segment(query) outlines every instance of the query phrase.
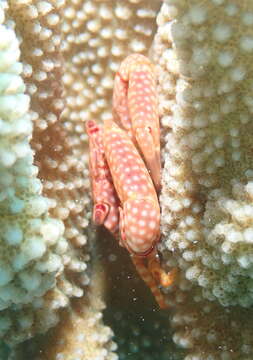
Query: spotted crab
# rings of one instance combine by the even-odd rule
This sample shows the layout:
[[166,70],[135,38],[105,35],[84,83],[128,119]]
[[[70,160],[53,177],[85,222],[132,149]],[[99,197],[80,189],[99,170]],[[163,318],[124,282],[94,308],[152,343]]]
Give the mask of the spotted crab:
[[167,307],[164,297],[160,290],[159,285],[166,287],[170,286],[174,281],[176,270],[172,269],[168,274],[161,268],[156,246],[160,238],[160,209],[157,194],[160,188],[161,174],[160,147],[160,133],[155,71],[154,66],[145,56],[138,54],[131,54],[123,61],[115,77],[113,96],[113,119],[105,119],[103,128],[92,120],[86,122],[86,130],[89,138],[90,158],[90,171],[92,187],[92,193],[94,205],[93,210],[93,220],[96,225],[103,225],[116,237],[120,234],[120,245],[128,250],[139,274],[150,288],[153,294],[161,308]]

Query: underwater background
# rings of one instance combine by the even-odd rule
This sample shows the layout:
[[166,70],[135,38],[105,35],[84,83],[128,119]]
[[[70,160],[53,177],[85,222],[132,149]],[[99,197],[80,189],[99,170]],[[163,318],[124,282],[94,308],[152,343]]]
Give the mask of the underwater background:
[[[0,360],[114,360],[118,359],[211,360],[253,360],[252,326],[253,278],[253,207],[252,124],[253,102],[252,92],[253,56],[253,2],[249,0],[158,0],[46,0],[0,0],[0,312]],[[131,53],[143,53],[154,63],[157,76],[162,153],[162,187],[160,196],[162,237],[158,247],[161,263],[165,270],[177,267],[177,279],[171,287],[161,290],[168,304],[168,309],[160,310],[149,289],[139,277],[130,260],[130,256],[105,229],[96,228],[91,221],[92,206],[88,165],[88,140],[84,125],[87,120],[103,121],[111,116],[114,78],[123,59]]]

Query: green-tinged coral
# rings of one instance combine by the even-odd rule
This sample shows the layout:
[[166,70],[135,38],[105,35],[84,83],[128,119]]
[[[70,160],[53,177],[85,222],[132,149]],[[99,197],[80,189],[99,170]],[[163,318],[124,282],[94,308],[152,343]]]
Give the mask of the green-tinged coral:
[[158,63],[160,90],[160,108],[162,115],[161,122],[167,130],[165,138],[163,184],[161,197],[162,211],[163,248],[173,251],[180,267],[185,273],[187,279],[201,287],[203,296],[212,301],[216,299],[224,306],[240,304],[245,307],[253,305],[252,278],[253,262],[253,204],[252,122],[253,102],[252,98],[253,20],[253,1],[215,1],[201,2],[196,0],[192,2],[167,0],[163,6],[158,19],[159,28],[154,49],[155,58]]
[[[67,248],[67,243],[63,237],[64,227],[62,222],[47,215],[50,207],[50,201],[41,195],[43,186],[37,176],[38,170],[33,164],[33,152],[29,144],[32,133],[32,122],[29,110],[29,96],[24,93],[25,87],[20,75],[23,66],[18,61],[20,56],[19,43],[14,31],[4,24],[3,5],[0,10],[1,23],[0,28],[0,155],[0,300],[0,336],[8,342],[15,342],[28,336],[30,326],[33,321],[31,312],[24,309],[28,304],[39,311],[43,303],[41,297],[54,286],[57,275],[63,271],[63,262],[62,258]],[[16,310],[20,316],[15,316]],[[10,308],[14,310],[11,314]]]

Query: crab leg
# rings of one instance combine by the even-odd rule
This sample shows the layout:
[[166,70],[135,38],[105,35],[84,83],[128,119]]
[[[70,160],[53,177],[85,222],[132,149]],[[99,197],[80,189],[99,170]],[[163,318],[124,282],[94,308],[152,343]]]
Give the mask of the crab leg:
[[174,283],[176,275],[177,275],[177,270],[178,269],[174,268],[169,272],[168,273],[164,271],[161,267],[159,257],[157,252],[155,248],[147,257],[147,267],[152,275],[155,281],[158,285],[161,285],[166,288],[170,286]]
[[104,225],[108,230],[114,234],[118,232],[119,214],[118,208],[119,206],[119,200],[113,184],[109,168],[105,157],[102,134],[102,129],[97,125],[95,121],[87,121],[85,125],[89,140],[90,157],[89,164],[92,187],[92,195],[94,204],[93,211],[93,220],[96,225]]
[[[131,259],[135,266],[137,271],[142,278],[144,282],[148,285],[155,298],[161,309],[164,309],[168,307],[168,305],[165,300],[163,295],[158,287],[160,285],[166,288],[170,286],[174,283],[177,272],[177,268],[173,268],[170,272],[166,273],[161,267],[157,252],[154,248],[153,251],[144,258],[139,257],[135,255],[131,255]],[[145,261],[147,264],[146,266]]]
[[140,276],[150,289],[156,301],[161,309],[164,309],[168,307],[163,294],[162,294],[150,272],[148,268],[144,265],[143,260],[143,259],[135,255],[131,255],[131,257],[132,261],[136,268],[136,269]]
[[132,136],[132,140],[136,142],[141,153],[150,172],[157,190],[160,190],[161,174],[160,145],[160,132],[158,112],[157,110],[158,106],[156,87],[155,71],[154,66],[145,56],[138,54],[131,54],[121,64],[119,71],[116,75],[113,96],[113,102],[114,120]]

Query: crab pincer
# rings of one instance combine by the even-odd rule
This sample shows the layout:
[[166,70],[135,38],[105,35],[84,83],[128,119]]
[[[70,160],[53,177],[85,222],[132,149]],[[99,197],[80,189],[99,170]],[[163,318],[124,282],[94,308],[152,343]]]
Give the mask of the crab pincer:
[[105,156],[103,142],[103,130],[95,121],[91,120],[86,122],[86,131],[88,135],[90,152],[89,157],[89,166],[92,189],[92,196],[94,205],[93,208],[93,222],[97,225],[104,225],[108,230],[114,234],[118,233],[119,215],[119,200],[113,184],[111,174]]
[[113,104],[114,120],[126,131],[130,134],[132,141],[136,143],[141,153],[150,172],[157,191],[160,189],[161,177],[160,142],[160,131],[158,111],[158,105],[156,85],[155,68],[148,58],[140,54],[131,54],[123,61],[115,78],[113,97]]
[[104,132],[104,149],[116,191],[119,197],[121,205],[120,209],[120,224],[121,240],[130,253],[147,255],[153,248],[160,237],[160,210],[157,195],[151,179],[145,164],[131,140],[125,132],[111,120],[105,121]]

